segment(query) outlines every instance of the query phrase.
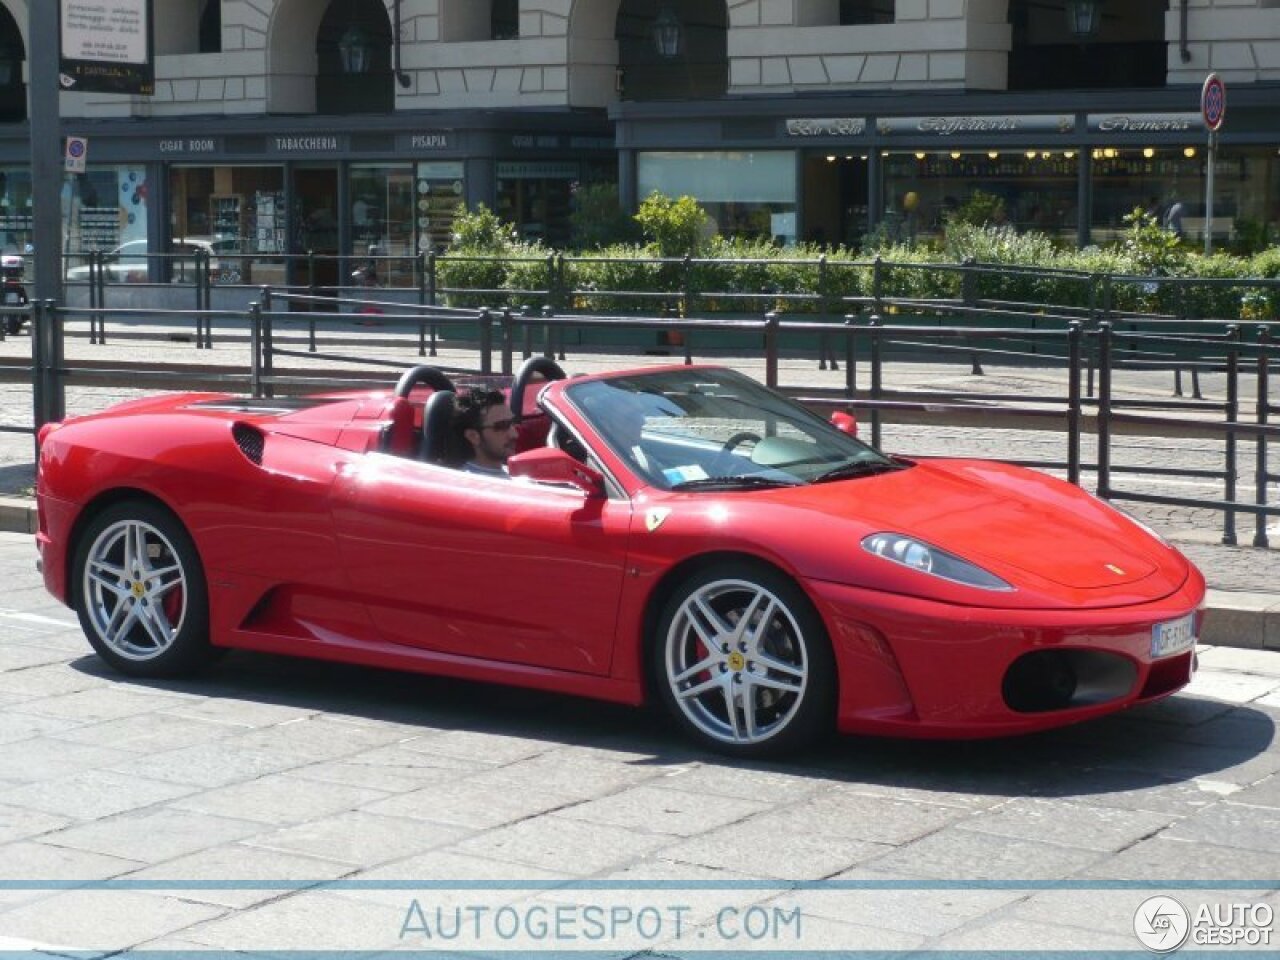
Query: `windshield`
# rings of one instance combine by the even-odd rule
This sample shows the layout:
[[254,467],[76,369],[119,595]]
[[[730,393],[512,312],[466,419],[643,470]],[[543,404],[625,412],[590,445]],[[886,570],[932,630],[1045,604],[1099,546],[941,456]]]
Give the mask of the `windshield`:
[[841,432],[801,406],[730,370],[700,370],[656,372],[569,385],[565,394],[634,472],[656,487],[666,490],[748,488],[798,485],[868,475],[902,468],[899,464],[865,444]]

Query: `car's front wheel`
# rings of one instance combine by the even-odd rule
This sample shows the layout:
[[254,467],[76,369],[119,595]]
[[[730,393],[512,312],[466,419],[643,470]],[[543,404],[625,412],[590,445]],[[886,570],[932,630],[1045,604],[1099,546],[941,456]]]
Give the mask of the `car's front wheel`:
[[824,624],[809,600],[793,581],[773,569],[748,563],[725,563],[706,568],[683,583],[664,605],[652,646],[655,689],[673,717],[689,734],[709,747],[737,757],[762,757],[800,748],[831,727],[836,684],[834,660]]
[[82,627],[95,651],[115,668],[129,675],[152,677],[183,675],[204,666],[210,659],[207,586],[197,551],[187,531],[169,511],[155,503],[133,500],[112,505],[93,518],[78,541],[73,568],[74,602]]

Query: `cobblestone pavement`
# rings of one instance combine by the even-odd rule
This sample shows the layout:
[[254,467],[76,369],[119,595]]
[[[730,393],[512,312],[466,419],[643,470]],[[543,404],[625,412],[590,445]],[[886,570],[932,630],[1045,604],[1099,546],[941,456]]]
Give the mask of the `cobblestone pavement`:
[[[343,950],[375,956],[399,950],[516,950],[593,947],[605,956],[695,956],[704,949],[913,951],[1137,950],[1135,915],[1150,895],[1174,895],[1194,916],[1202,905],[1257,904],[1280,909],[1275,870],[1280,858],[1280,664],[1271,652],[1201,648],[1201,670],[1188,690],[1160,704],[1046,735],[965,745],[837,738],[784,764],[735,764],[693,750],[647,712],[476,684],[234,652],[205,677],[183,682],[131,682],[109,672],[89,651],[72,614],[43,593],[29,535],[0,534],[0,573],[8,586],[0,610],[0,949],[93,957],[127,949],[195,951]],[[590,909],[616,922],[588,942]],[[508,939],[497,919],[525,924]]]
[[[1280,816],[1280,666],[1274,652],[1201,646],[1199,672],[1189,689],[1162,703],[1047,735],[955,745],[840,737],[786,763],[736,764],[693,750],[650,712],[456,681],[233,652],[205,677],[176,683],[122,680],[91,655],[73,615],[44,593],[30,536],[0,532],[0,895],[0,950],[97,957],[128,949],[262,953],[278,950],[353,951],[375,957],[405,950],[528,956],[535,950],[593,948],[598,956],[696,956],[703,950],[1003,951],[1075,950],[1084,955],[1140,949],[1134,925],[1150,924],[1149,896],[1171,895],[1190,912],[1257,904],[1250,917],[1279,910]],[[1219,589],[1271,590],[1276,551],[1222,546],[1220,513],[1138,506],[1200,564]],[[1055,433],[886,425],[884,446],[901,451],[1062,459]],[[964,368],[919,367],[900,382],[1036,392],[1052,374],[1012,369],[973,379]],[[1126,456],[1158,465],[1175,458],[1211,465],[1221,452],[1203,441],[1120,438]],[[72,340],[74,359],[124,357],[191,362],[192,345],[115,340],[103,348]],[[31,437],[0,434],[0,491],[31,483]],[[70,411],[89,411],[153,388],[73,388]],[[842,378],[799,356],[784,363],[783,383],[833,386]],[[29,390],[0,384],[5,423],[28,423]],[[573,354],[568,369],[605,369],[637,359]],[[219,341],[200,361],[241,362],[245,345]],[[1134,385],[1135,394],[1168,394],[1168,374]],[[1190,931],[1189,946],[1232,931],[1199,925]],[[404,345],[377,348],[405,366],[418,360]],[[0,344],[0,358],[28,349],[22,336]],[[446,349],[443,364],[468,366],[471,354]],[[735,365],[762,377],[760,364],[737,358]]]
[[[1172,540],[1201,566],[1215,590],[1280,594],[1280,550],[1253,548],[1255,525],[1251,515],[1236,516],[1236,546],[1223,546],[1224,518],[1220,511],[1125,501],[1115,500]],[[401,370],[420,361],[455,369],[474,369],[479,360],[473,347],[442,339],[438,358],[419,358],[416,333],[365,319],[321,329],[318,356],[306,356],[305,325],[300,321],[277,332],[277,343],[304,355],[278,360],[278,365],[300,370],[339,369],[392,382]],[[67,338],[68,363],[105,367],[128,360],[165,365],[193,364],[248,367],[248,333],[233,321],[219,321],[212,350],[195,350],[189,326],[114,324],[105,345],[89,343],[86,330],[73,325]],[[1118,435],[1112,439],[1113,490],[1224,499],[1221,477],[1173,477],[1139,473],[1144,468],[1187,467],[1203,471],[1221,471],[1225,460],[1224,442],[1214,439]],[[941,454],[1064,463],[1067,457],[1065,432],[1006,427],[995,421],[978,428],[894,423],[887,416],[881,444],[890,451],[913,455]],[[974,376],[967,358],[962,363],[946,364],[893,361],[887,364],[884,385],[887,390],[939,390],[983,396],[1030,398],[1065,395],[1065,372],[1053,368],[986,365],[984,375]],[[591,372],[644,363],[681,362],[680,348],[660,348],[621,354],[572,347],[564,364],[571,372]],[[33,482],[32,443],[28,435],[0,432],[0,494],[27,491]],[[1116,397],[1147,402],[1173,400],[1173,372],[1122,370],[1115,377]],[[844,370],[820,370],[812,354],[786,356],[779,366],[782,385],[816,389],[842,387]],[[133,388],[72,386],[68,391],[69,413],[91,412],[118,401],[157,391],[156,384]],[[30,425],[31,398],[27,384],[0,384],[0,425]],[[764,364],[757,356],[694,353],[695,360],[727,363],[763,380]],[[1251,499],[1254,479],[1254,444],[1240,441],[1239,499]],[[0,343],[0,360],[30,356],[30,339],[25,334]],[[1200,379],[1205,399],[1223,401],[1225,377],[1208,373]],[[1256,380],[1245,374],[1240,387],[1242,419],[1250,419]],[[1082,453],[1086,464],[1096,458],[1094,437],[1085,435]],[[367,356],[386,365],[363,368],[345,358]],[[870,376],[865,359],[858,365],[859,385],[865,388]],[[1280,544],[1280,519],[1270,521],[1270,538]],[[1083,485],[1093,490],[1096,477],[1086,471]],[[1267,486],[1272,502],[1279,492],[1273,482]],[[1202,414],[1182,411],[1188,420]]]

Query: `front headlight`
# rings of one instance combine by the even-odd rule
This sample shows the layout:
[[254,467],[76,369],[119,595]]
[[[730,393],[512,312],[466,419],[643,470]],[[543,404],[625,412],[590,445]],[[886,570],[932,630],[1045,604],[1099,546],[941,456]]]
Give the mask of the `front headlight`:
[[995,575],[955,555],[914,538],[900,534],[884,532],[869,535],[862,540],[862,547],[870,553],[885,559],[936,577],[980,589],[994,591],[1012,591],[1014,587]]

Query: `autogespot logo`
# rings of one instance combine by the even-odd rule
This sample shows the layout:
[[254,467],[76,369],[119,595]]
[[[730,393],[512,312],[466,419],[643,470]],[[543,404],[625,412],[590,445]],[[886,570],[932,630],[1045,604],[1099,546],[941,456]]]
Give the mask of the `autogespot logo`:
[[1190,916],[1186,908],[1177,900],[1169,896],[1159,895],[1145,900],[1137,909],[1133,922],[1134,932],[1142,945],[1153,952],[1166,953],[1176,950],[1186,942],[1190,929]]

